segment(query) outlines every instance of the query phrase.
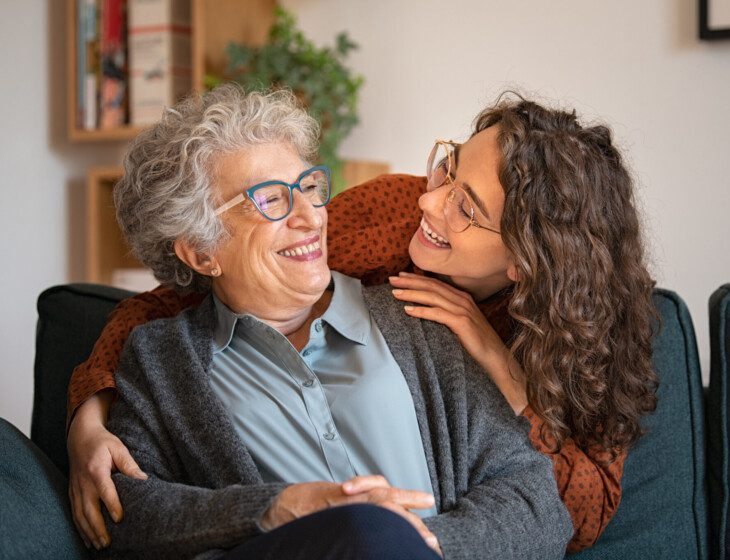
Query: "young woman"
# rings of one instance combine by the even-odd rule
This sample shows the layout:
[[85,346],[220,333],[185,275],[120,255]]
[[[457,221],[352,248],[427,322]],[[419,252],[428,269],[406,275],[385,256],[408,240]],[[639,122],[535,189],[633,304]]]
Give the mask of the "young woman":
[[[329,233],[330,267],[362,279],[364,284],[381,283],[390,276],[396,298],[404,301],[404,313],[447,325],[500,388],[512,408],[530,421],[532,444],[552,459],[559,491],[572,517],[575,533],[567,551],[573,552],[592,545],[615,513],[621,497],[620,481],[626,452],[641,435],[640,417],[654,409],[657,379],[651,369],[652,282],[646,268],[632,180],[606,126],[582,127],[573,113],[549,109],[521,98],[504,100],[478,116],[472,136],[464,145],[438,141],[429,159],[428,179],[388,175],[339,195],[330,204]],[[103,543],[106,536],[99,512],[100,497],[114,518],[121,517],[121,507],[108,474],[115,467],[133,476],[141,476],[122,443],[103,428],[114,387],[113,372],[124,340],[135,324],[173,314],[202,300],[198,294],[182,296],[165,287],[123,302],[112,317],[89,359],[76,370],[69,389],[71,491],[76,521],[88,538]],[[430,274],[392,276],[416,266]]]

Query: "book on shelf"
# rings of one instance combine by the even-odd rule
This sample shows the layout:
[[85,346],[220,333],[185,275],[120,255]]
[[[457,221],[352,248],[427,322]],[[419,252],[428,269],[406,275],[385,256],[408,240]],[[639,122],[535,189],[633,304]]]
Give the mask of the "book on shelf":
[[130,91],[130,120],[133,125],[144,125],[153,123],[159,120],[164,109],[189,92],[192,84],[190,0],[128,0],[128,44]]
[[99,35],[98,7],[96,0],[83,0],[83,27],[79,30],[83,38],[84,46],[83,91],[83,128],[87,130],[97,129],[97,121],[98,85],[100,78]]
[[101,75],[99,99],[99,128],[104,129],[115,128],[128,122],[127,115],[127,82],[126,45],[126,0],[100,0],[100,37]]

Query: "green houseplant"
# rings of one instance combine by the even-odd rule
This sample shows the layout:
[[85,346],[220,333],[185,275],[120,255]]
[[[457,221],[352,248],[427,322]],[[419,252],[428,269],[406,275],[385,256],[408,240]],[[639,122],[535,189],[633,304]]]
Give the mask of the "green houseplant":
[[[226,48],[229,59],[228,76],[249,91],[262,91],[274,88],[290,88],[308,109],[310,113],[321,124],[320,148],[319,152],[320,162],[329,165],[332,170],[335,193],[343,188],[342,167],[343,163],[338,154],[339,146],[358,122],[357,111],[358,94],[363,82],[362,76],[356,75],[344,64],[347,55],[358,46],[344,32],[337,34],[334,47],[318,47],[297,28],[295,17],[283,8],[277,6],[274,24],[270,30],[268,43],[260,47],[254,47],[232,43]],[[218,80],[213,78],[207,85],[214,85]]]

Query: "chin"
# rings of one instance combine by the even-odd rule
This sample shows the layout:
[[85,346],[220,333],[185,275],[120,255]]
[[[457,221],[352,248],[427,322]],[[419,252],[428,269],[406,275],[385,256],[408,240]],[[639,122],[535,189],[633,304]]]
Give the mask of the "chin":
[[428,258],[429,256],[426,249],[421,244],[414,235],[411,240],[409,246],[409,255],[413,263],[420,269],[425,271],[439,273],[434,268],[432,260]]

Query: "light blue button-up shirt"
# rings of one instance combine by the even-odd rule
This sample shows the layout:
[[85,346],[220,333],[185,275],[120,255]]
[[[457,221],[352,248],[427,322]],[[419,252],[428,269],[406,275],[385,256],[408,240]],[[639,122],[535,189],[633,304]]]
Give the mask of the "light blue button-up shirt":
[[[230,414],[234,427],[249,450],[265,481],[307,482],[321,480],[342,482],[358,475],[381,474],[395,487],[433,492],[411,394],[398,366],[364,303],[360,281],[333,271],[334,291],[329,307],[311,326],[309,343],[299,353],[285,336],[250,314],[237,315],[215,297],[217,317],[210,383]],[[437,514],[435,509],[415,511],[423,517]]]

